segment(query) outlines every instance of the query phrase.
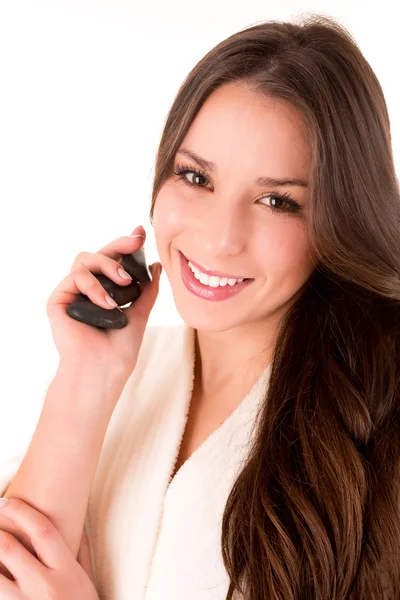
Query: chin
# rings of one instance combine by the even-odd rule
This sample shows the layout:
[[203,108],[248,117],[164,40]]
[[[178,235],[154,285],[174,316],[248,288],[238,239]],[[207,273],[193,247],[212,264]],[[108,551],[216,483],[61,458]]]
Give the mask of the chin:
[[207,305],[215,303],[205,303],[206,305],[203,311],[193,309],[190,309],[187,302],[182,306],[179,302],[175,302],[179,314],[182,319],[188,326],[200,331],[209,332],[221,332],[230,330],[244,324],[244,321],[229,315],[221,315],[221,313],[210,311]]

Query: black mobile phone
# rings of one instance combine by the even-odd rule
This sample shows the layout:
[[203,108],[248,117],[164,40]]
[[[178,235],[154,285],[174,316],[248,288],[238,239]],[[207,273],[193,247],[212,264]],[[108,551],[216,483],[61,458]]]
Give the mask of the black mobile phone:
[[146,261],[144,248],[140,248],[135,252],[128,254],[122,256],[121,265],[128,273],[132,278],[132,282],[126,286],[121,286],[117,284],[102,273],[93,273],[107,292],[117,303],[118,307],[109,310],[95,304],[85,295],[81,293],[78,299],[70,304],[67,308],[67,313],[70,317],[92,326],[104,329],[124,328],[128,322],[127,317],[119,307],[136,301],[140,296],[141,292],[140,287],[138,282],[143,283],[152,281],[152,277]]

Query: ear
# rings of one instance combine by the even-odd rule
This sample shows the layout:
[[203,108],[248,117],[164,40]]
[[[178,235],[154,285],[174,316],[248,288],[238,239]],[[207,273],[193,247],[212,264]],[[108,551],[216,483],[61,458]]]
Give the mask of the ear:
[[91,580],[94,585],[95,583],[94,575],[93,573],[91,560],[90,547],[90,542],[84,527],[81,542],[77,557],[77,561],[81,566]]

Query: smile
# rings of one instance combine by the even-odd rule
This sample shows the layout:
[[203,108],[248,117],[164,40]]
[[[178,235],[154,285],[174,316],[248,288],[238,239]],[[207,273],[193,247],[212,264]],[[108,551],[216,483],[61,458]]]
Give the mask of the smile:
[[215,275],[216,271],[211,271],[205,272],[197,268],[195,264],[191,267],[189,264],[190,261],[179,251],[179,256],[180,260],[182,280],[186,288],[195,295],[201,298],[214,301],[221,301],[233,297],[242,291],[252,283],[253,279],[243,278],[238,279],[231,277]]

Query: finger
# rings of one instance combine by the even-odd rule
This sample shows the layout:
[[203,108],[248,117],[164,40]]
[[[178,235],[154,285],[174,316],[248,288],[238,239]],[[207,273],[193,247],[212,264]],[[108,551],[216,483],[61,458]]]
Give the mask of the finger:
[[82,252],[78,254],[72,264],[71,269],[75,268],[80,265],[81,258],[80,255],[90,255],[95,256],[100,254],[118,262],[121,259],[123,254],[130,254],[137,251],[143,244],[145,239],[143,236],[135,237],[123,236],[115,240],[103,247],[95,253]]
[[99,249],[97,252],[107,256],[115,260],[120,260],[123,254],[128,254],[134,252],[140,248],[144,244],[146,237],[146,233],[143,229],[142,231],[134,236],[122,236],[114,240],[108,244]]
[[[15,539],[19,542],[30,552],[34,554],[30,539],[24,532],[2,513],[0,509],[0,530],[2,530],[13,535]],[[5,575],[9,579],[13,580],[13,577],[0,561],[0,574]]]
[[[0,531],[0,560],[15,579],[20,589],[31,589],[34,587],[39,587],[46,576],[47,570],[41,562],[35,557],[19,542],[9,533],[4,531]],[[5,576],[1,575],[1,577],[9,581]]]
[[126,272],[119,262],[107,256],[85,252],[79,253],[74,262],[71,269],[71,273],[75,270],[84,267],[93,273],[101,273],[119,285],[126,285],[130,283],[132,279],[130,275],[127,273],[128,278],[124,278],[119,274],[118,269],[121,269]]
[[46,313],[51,317],[53,311],[59,311],[61,307],[65,313],[65,307],[76,300],[76,296],[80,293],[88,297],[91,302],[109,310],[114,308],[107,302],[106,298],[107,292],[101,283],[86,267],[82,266],[73,270],[57,287],[50,296],[46,304]]
[[[40,562],[45,566],[52,569],[66,568],[76,562],[61,535],[50,519],[24,501],[12,498],[1,509],[2,513],[17,525],[29,536],[33,548]],[[21,544],[20,546],[35,560],[36,560]]]
[[147,320],[154,305],[159,292],[160,280],[161,273],[159,269],[157,272],[153,268],[152,278],[152,282],[141,283],[141,294],[137,300],[128,307],[124,309],[124,311],[129,321],[134,325],[135,321],[134,319],[129,319],[130,315],[138,317],[144,320]]
[[[53,291],[48,299],[46,306],[46,312],[51,318],[51,311],[56,310],[63,309],[76,300],[76,295],[83,294],[89,298],[92,302],[110,310],[114,308],[105,300],[106,292],[103,286],[93,274],[100,272],[119,285],[129,285],[133,279],[126,279],[121,276],[117,270],[123,267],[116,259],[100,254],[96,254],[85,252],[80,252],[74,261],[70,272],[59,284]],[[132,238],[128,238],[129,240],[126,250],[119,254],[119,259],[124,254],[129,254],[136,251],[141,247],[141,243],[132,244]]]
[[81,542],[77,557],[78,562],[85,571],[93,583],[95,583],[94,575],[91,562],[90,543],[85,529],[84,527]]
[[0,598],[3,600],[23,600],[23,597],[21,593],[18,589],[16,584],[3,575],[0,575]]

